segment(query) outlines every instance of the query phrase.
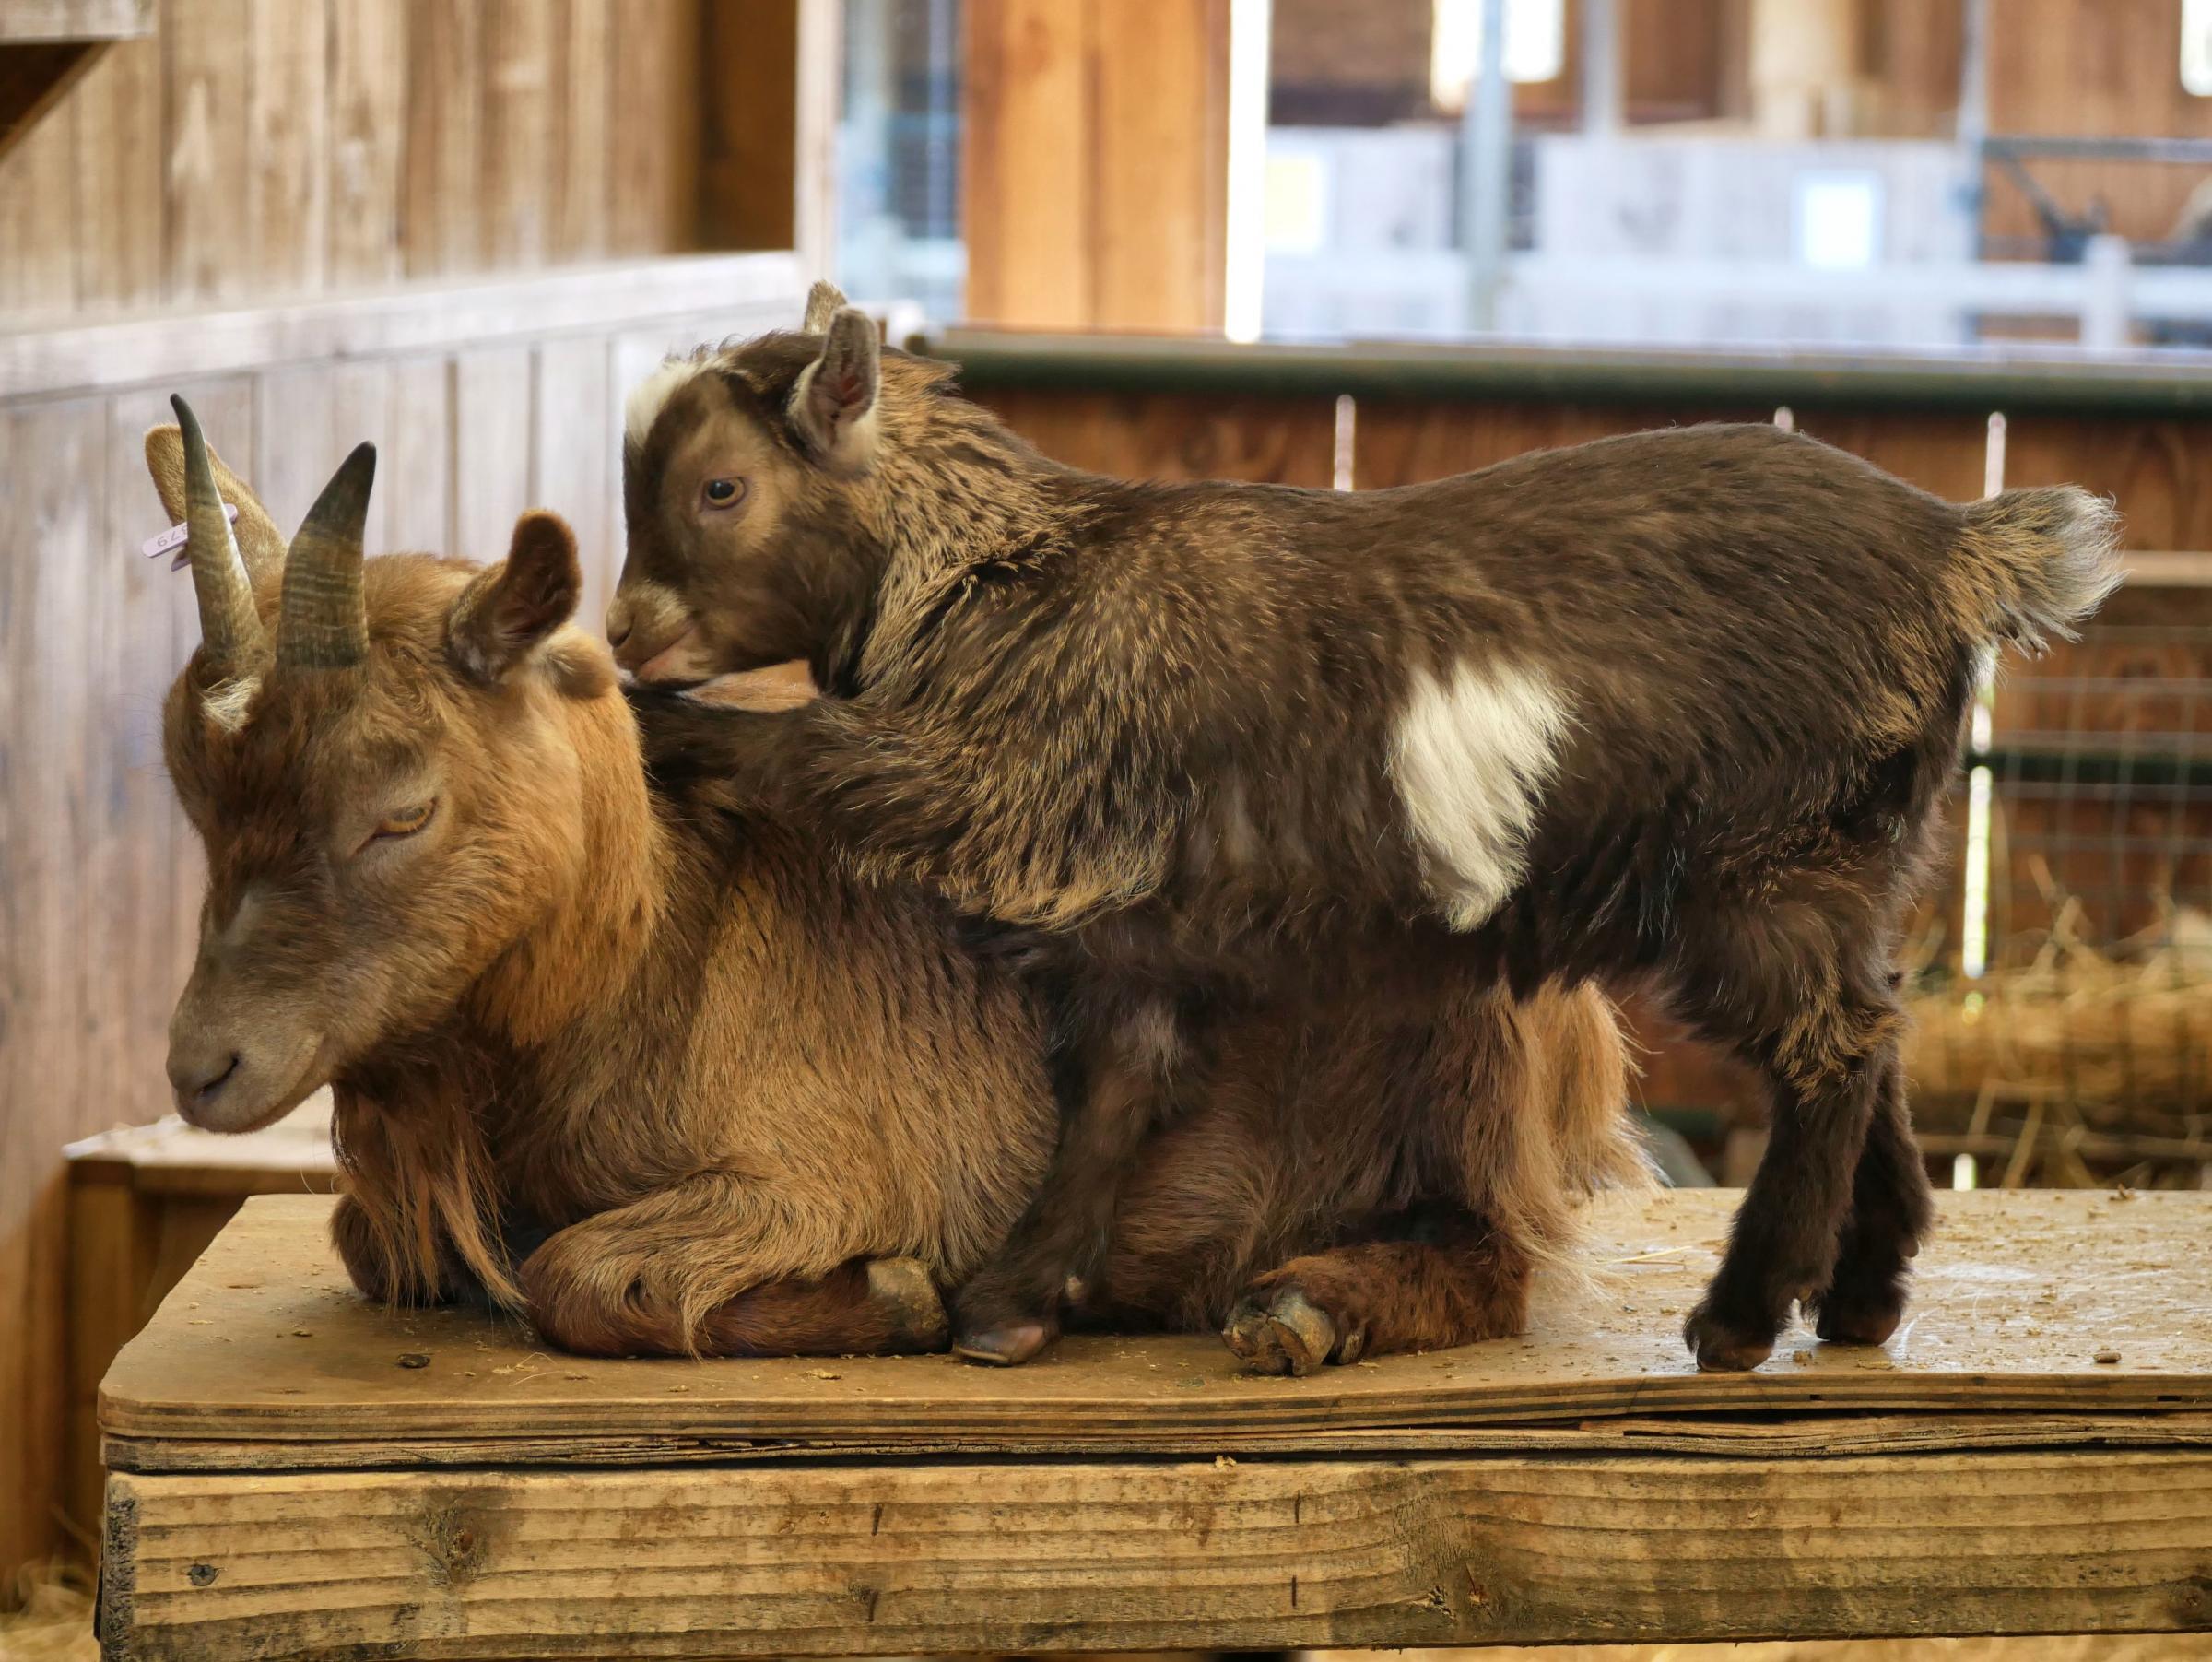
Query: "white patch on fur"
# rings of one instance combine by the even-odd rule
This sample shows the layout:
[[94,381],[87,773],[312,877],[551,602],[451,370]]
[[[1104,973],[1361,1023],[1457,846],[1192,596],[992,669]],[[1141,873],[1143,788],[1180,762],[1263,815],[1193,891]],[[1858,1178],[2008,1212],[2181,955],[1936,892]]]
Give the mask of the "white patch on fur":
[[1570,722],[1566,706],[1548,679],[1534,670],[1460,664],[1445,683],[1425,670],[1417,673],[1395,735],[1390,771],[1427,862],[1429,886],[1453,929],[1475,929],[1495,911],[1525,873],[1524,844],[1537,811],[1540,791],[1556,769],[1559,742]]
[[259,688],[258,677],[246,677],[219,682],[206,689],[200,704],[204,715],[219,729],[234,734],[242,728],[251,703]]
[[666,360],[630,392],[625,405],[625,439],[629,445],[642,445],[663,408],[677,390],[700,372],[705,364],[699,358],[684,357]]

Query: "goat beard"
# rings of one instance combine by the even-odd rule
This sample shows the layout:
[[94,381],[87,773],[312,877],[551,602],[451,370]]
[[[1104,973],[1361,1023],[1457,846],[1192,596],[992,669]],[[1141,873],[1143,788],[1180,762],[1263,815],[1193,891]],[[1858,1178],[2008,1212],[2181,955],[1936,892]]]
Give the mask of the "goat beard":
[[333,1143],[346,1189],[358,1209],[375,1292],[389,1305],[417,1305],[453,1301],[472,1292],[471,1281],[493,1305],[520,1314],[525,1302],[511,1272],[500,1224],[504,1198],[474,1090],[453,1090],[450,1082],[432,1098],[401,1087],[371,1097],[356,1085],[334,1085]]

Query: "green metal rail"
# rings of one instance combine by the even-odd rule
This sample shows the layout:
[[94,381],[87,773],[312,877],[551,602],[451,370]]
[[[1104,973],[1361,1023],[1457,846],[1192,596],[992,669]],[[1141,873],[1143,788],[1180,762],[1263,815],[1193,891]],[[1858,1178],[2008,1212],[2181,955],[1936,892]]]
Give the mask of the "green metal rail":
[[913,336],[910,348],[957,362],[967,386],[1303,397],[1324,396],[1729,407],[1763,410],[1775,406],[2158,416],[2212,415],[2212,353],[2179,350],[2124,357],[2038,348],[2032,354],[1978,348],[1935,355],[1601,349],[1432,343],[1347,344],[1342,346],[1239,345],[1206,338],[1053,335],[949,330]]

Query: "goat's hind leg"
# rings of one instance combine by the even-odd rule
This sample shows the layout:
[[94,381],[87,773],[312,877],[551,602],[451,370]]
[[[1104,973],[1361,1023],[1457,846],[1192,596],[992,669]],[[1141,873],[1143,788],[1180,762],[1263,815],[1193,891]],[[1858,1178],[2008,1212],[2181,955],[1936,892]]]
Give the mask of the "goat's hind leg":
[[1764,1073],[1771,1099],[1769,1143],[1735,1221],[1721,1267],[1685,1325],[1685,1340],[1704,1370],[1748,1370],[1765,1360],[1788,1320],[1793,1302],[1808,1304],[1830,1285],[1881,1073],[1894,1055],[1894,1009],[1888,998],[1849,994],[1830,983],[1801,1015],[1787,1044],[1771,1038],[1740,1044],[1741,1053]]
[[1923,1160],[1910,1126],[1901,1062],[1893,1045],[1881,1059],[1872,1120],[1853,1179],[1852,1207],[1830,1286],[1817,1296],[1817,1332],[1824,1341],[1879,1346],[1895,1331],[1904,1309],[1906,1274],[1932,1220],[1933,1200]]
[[1521,1332],[1525,1328],[1533,1260],[1521,1244],[1482,1217],[1461,1207],[1440,1205],[1394,1218],[1380,1225],[1370,1239],[1291,1260],[1252,1282],[1223,1331],[1224,1340],[1255,1373],[1304,1375],[1327,1363],[1348,1364],[1366,1355],[1450,1348]]
[[1166,1001],[1106,1002],[1080,1015],[1076,1036],[1065,1048],[1054,1075],[1063,1119],[1060,1139],[1038,1193],[992,1259],[954,1294],[954,1352],[967,1361],[1016,1366],[1033,1358],[1058,1334],[1063,1302],[1082,1302],[1106,1258],[1115,1211],[1167,1097],[1168,1073],[1181,1055],[1182,1040],[1174,1010]]

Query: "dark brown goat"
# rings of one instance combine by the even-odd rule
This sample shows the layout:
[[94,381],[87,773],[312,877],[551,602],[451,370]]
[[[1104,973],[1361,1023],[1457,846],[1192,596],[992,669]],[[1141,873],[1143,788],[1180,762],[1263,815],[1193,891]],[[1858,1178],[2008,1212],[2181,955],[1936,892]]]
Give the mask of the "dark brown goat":
[[1929,1205],[1899,1071],[1893,942],[1929,852],[1979,671],[1996,647],[2066,632],[2115,581],[2110,509],[2077,489],[2030,489],[1955,507],[1830,447],[1763,426],[1653,431],[1522,458],[1436,484],[1354,494],[1229,484],[1135,485],[1053,465],[953,391],[945,367],[878,349],[867,320],[842,310],[812,333],[774,335],[670,366],[630,425],[627,661],[737,670],[804,654],[831,698],[774,717],[699,712],[665,730],[672,755],[769,789],[869,873],[919,882],[1054,944],[1077,1086],[1054,1171],[1004,1254],[960,1295],[963,1347],[1012,1361],[1043,1342],[1064,1277],[1082,1274],[1187,1037],[1184,1015],[1218,989],[1312,979],[1502,977],[1518,991],[1598,977],[1655,980],[1699,1031],[1735,1049],[1768,1083],[1774,1131],[1720,1270],[1685,1334],[1702,1366],[1756,1366],[1799,1301],[1831,1340],[1880,1343],[1895,1327]]
[[[171,1071],[183,1115],[214,1130],[251,1130],[331,1081],[347,1188],[335,1228],[348,1271],[370,1295],[414,1302],[479,1288],[528,1312],[551,1340],[582,1351],[878,1351],[943,1342],[939,1295],[999,1241],[1042,1171],[1053,1117],[1034,1009],[995,969],[960,951],[940,903],[859,885],[717,784],[712,800],[649,782],[605,648],[566,625],[580,584],[572,539],[550,515],[524,516],[506,563],[488,569],[418,555],[361,559],[370,455],[356,453],[288,552],[257,500],[200,444],[171,427],[148,434],[147,456],[169,512],[186,519],[205,637],[166,708],[167,759],[209,858],[199,959],[172,1023]],[[1602,1002],[1566,996],[1518,1009],[1500,996],[1457,1013],[1441,1041],[1408,1015],[1313,1039],[1255,1024],[1230,1036],[1222,1067],[1241,1086],[1210,1092],[1124,1203],[1114,1238],[1112,1316],[1180,1327],[1220,1324],[1255,1277],[1257,1302],[1232,1339],[1259,1366],[1304,1369],[1332,1353],[1453,1343],[1521,1326],[1530,1262],[1563,1249],[1575,1192],[1634,1173],[1618,1035]],[[1314,1156],[1265,1128],[1288,1096]],[[1356,1321],[1321,1326],[1302,1301],[1307,1289]],[[1356,1091],[1368,1115],[1360,1124],[1319,1106]],[[218,495],[240,508],[234,549]],[[546,1235],[511,1277],[508,1252]]]

